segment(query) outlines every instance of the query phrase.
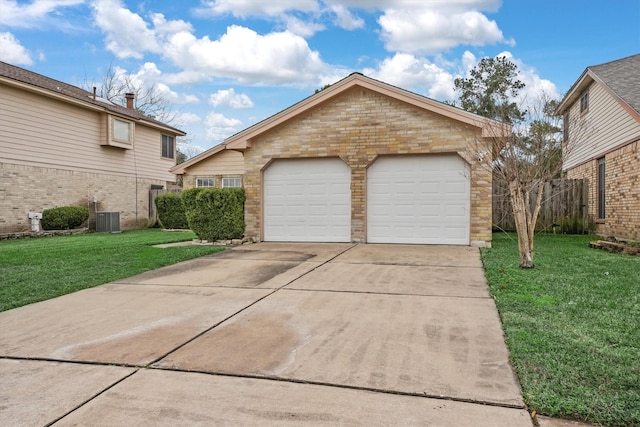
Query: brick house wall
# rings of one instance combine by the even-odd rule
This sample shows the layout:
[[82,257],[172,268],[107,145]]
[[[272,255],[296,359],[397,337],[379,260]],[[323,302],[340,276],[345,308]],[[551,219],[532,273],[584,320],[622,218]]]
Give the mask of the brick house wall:
[[90,223],[92,228],[95,223],[95,211],[93,201],[93,195],[98,198],[97,211],[120,211],[120,225],[123,230],[149,226],[149,190],[152,184],[166,186],[168,182],[157,180],[112,174],[105,174],[4,163],[0,163],[0,227],[0,233],[28,231],[32,228],[27,216],[28,211],[41,212],[45,209],[61,206],[87,206],[91,212]]
[[640,140],[610,152],[605,155],[605,220],[598,220],[598,159],[589,161],[567,171],[568,178],[585,178],[589,180],[589,208],[590,216],[595,224],[595,232],[600,235],[635,240],[640,240]]
[[351,236],[353,241],[362,242],[366,240],[366,179],[367,169],[380,155],[456,153],[471,166],[470,240],[472,244],[489,245],[491,240],[491,198],[492,174],[488,163],[478,163],[477,154],[481,140],[481,129],[425,110],[373,91],[357,86],[344,91],[327,102],[321,104],[249,140],[249,147],[244,151],[245,173],[243,181],[247,197],[245,205],[246,237],[261,238],[262,174],[273,158],[307,158],[340,157],[351,169]]

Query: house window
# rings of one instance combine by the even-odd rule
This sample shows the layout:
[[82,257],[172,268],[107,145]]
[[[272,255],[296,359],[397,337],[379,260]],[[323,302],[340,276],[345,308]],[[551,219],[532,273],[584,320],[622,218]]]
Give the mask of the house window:
[[215,179],[213,178],[208,177],[204,178],[196,178],[196,187],[199,188],[211,188],[215,187]]
[[605,219],[605,157],[598,159],[597,182],[597,193],[598,215],[598,219]]
[[569,140],[569,126],[570,122],[569,117],[569,112],[566,112],[563,117],[563,141],[566,142]]
[[222,180],[222,188],[238,188],[242,187],[242,182],[241,177],[223,177]]
[[589,93],[588,91],[584,91],[581,96],[580,99],[580,112],[582,113],[588,110],[589,104]]
[[132,123],[124,120],[113,118],[112,123],[112,133],[113,139],[120,142],[131,143],[131,139],[132,131],[131,132]]
[[162,135],[162,157],[167,158],[173,159],[174,157],[175,152],[174,145],[174,136]]

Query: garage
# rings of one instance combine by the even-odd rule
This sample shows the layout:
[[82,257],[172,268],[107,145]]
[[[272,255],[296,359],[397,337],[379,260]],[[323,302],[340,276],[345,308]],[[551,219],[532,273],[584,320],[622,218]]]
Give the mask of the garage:
[[351,192],[350,188],[351,174],[350,168],[339,158],[315,158],[313,159],[278,159],[269,164],[263,175],[264,213],[264,241],[315,242],[351,242]]
[[386,156],[378,158],[367,170],[367,242],[372,243],[441,244],[470,245],[470,174],[468,164],[457,155],[441,155]]

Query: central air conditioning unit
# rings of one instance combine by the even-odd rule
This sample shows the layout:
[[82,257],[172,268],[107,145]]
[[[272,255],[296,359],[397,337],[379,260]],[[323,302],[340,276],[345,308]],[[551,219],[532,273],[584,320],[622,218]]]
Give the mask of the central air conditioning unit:
[[116,232],[120,232],[120,212],[96,212],[96,232],[108,232],[112,233]]

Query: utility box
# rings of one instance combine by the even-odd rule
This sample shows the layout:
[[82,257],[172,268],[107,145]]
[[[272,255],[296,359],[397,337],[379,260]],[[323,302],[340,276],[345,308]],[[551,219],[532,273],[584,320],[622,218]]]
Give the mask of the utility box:
[[96,212],[96,232],[120,232],[120,212]]
[[42,213],[40,212],[28,212],[28,217],[31,221],[31,231],[34,232],[40,232],[40,221],[42,218]]

